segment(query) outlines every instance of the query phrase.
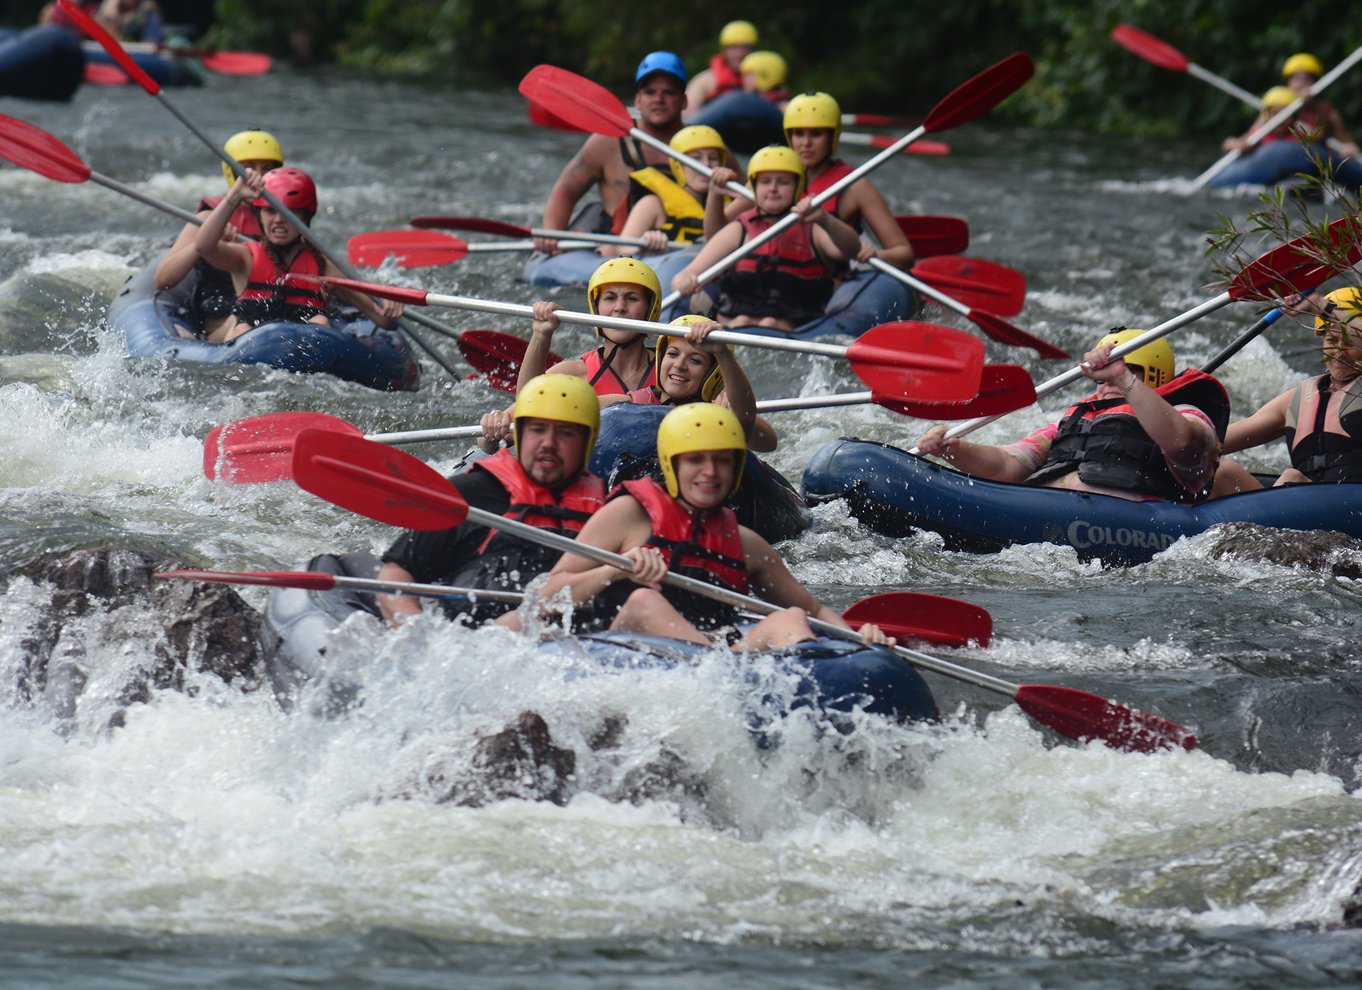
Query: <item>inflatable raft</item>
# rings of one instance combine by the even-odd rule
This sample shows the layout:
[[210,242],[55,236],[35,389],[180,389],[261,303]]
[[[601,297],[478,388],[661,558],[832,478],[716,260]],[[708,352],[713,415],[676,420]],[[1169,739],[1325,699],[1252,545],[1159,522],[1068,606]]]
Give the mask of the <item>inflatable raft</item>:
[[[888,650],[842,639],[820,638],[771,654],[797,678],[797,688],[787,710],[812,707],[842,732],[851,728],[847,715],[857,710],[902,722],[936,719],[936,704],[925,682],[913,667]],[[335,715],[360,701],[357,687],[338,676],[326,655],[331,633],[340,623],[360,611],[378,618],[377,605],[371,593],[351,590],[320,591],[277,587],[270,594],[261,626],[267,671],[277,697],[285,707],[295,707],[305,690],[318,701],[308,707]],[[605,676],[623,671],[669,670],[693,660],[708,648],[662,637],[608,631],[601,633],[562,637],[544,642],[539,650],[575,659],[572,676]],[[327,555],[312,559],[307,569],[346,576],[370,578],[376,575],[380,561],[371,554]],[[754,723],[754,734],[762,745],[765,738]]]
[[325,373],[378,390],[415,390],[419,383],[419,368],[409,343],[399,331],[380,329],[367,320],[335,316],[331,327],[305,323],[267,323],[227,344],[210,343],[200,337],[201,323],[192,309],[193,273],[172,290],[154,291],[154,263],[128,280],[112,302],[107,318],[113,328],[123,334],[130,357],[153,358],[197,363],[264,365],[295,373]]
[[[607,487],[648,474],[663,482],[656,454],[656,433],[662,419],[674,406],[621,404],[606,406],[602,411],[600,429],[590,464],[591,471],[607,481]],[[741,522],[773,543],[796,537],[810,527],[812,519],[805,502],[785,478],[749,451],[740,487],[730,502]]]
[[1244,522],[1282,529],[1335,531],[1362,539],[1362,484],[1300,485],[1244,493],[1191,506],[1159,501],[1134,501],[1105,495],[987,481],[968,476],[891,446],[844,437],[817,450],[803,474],[804,497],[814,503],[845,498],[853,515],[866,526],[890,536],[904,536],[918,529],[941,533],[948,549],[987,553],[1015,544],[1049,543],[1072,547],[1082,559],[1098,559],[1111,564],[1143,563],[1181,538],[1196,535],[1218,524]]
[[86,61],[79,41],[69,32],[57,26],[40,26],[24,30],[0,29],[0,96],[68,102],[82,82]]
[[[173,54],[173,49],[149,50],[135,44],[124,46],[126,53],[138,67],[160,86],[198,86],[203,84],[203,78],[197,64],[193,59]],[[84,53],[89,64],[118,68],[117,63],[98,42],[91,41],[83,43]]]
[[758,94],[741,90],[730,90],[705,103],[699,110],[686,115],[686,124],[711,126],[721,134],[728,148],[742,154],[750,154],[767,145],[785,143],[783,124],[783,112],[779,105]]

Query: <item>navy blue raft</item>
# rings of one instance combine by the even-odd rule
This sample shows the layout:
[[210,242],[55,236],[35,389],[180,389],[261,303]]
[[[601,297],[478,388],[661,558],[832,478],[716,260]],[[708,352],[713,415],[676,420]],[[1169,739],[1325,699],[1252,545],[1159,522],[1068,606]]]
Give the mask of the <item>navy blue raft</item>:
[[[902,722],[936,719],[937,707],[929,689],[915,668],[888,650],[842,639],[823,637],[771,654],[799,678],[789,710],[813,707],[841,732],[852,728],[847,715],[858,710]],[[331,630],[358,611],[379,615],[371,593],[351,590],[320,591],[276,587],[271,592],[261,626],[268,674],[277,697],[287,708],[294,705],[305,688],[318,694],[322,711],[337,713],[359,701],[355,686],[334,678],[326,653]],[[540,646],[541,651],[568,655],[586,661],[588,674],[597,668],[602,675],[626,670],[671,669],[689,662],[710,648],[666,638],[617,631],[549,639]],[[372,554],[356,553],[339,556],[326,554],[313,559],[307,569],[336,575],[370,578],[376,575],[379,562]],[[759,745],[764,744],[765,734],[753,727]],[[754,726],[765,720],[753,718]]]
[[1111,564],[1144,563],[1180,538],[1196,535],[1220,523],[1243,522],[1290,530],[1327,530],[1362,539],[1362,484],[1300,485],[1245,493],[1190,506],[1160,501],[1134,501],[1105,495],[994,482],[973,478],[891,446],[844,437],[819,449],[809,463],[802,482],[805,498],[814,503],[845,498],[853,515],[871,529],[896,537],[921,529],[941,534],[948,549],[992,553],[1014,544],[1049,543],[1073,547],[1082,559],[1098,559]]
[[79,41],[70,33],[57,26],[41,26],[20,31],[0,28],[0,96],[68,102],[82,82],[86,61]]
[[[663,480],[656,454],[656,433],[662,419],[674,406],[622,404],[606,406],[602,411],[600,430],[590,463],[591,471],[607,481],[608,487],[646,475]],[[800,495],[785,478],[749,451],[739,490],[730,501],[740,522],[773,543],[796,537],[810,527],[813,518]]]
[[[172,48],[157,50],[143,50],[125,45],[125,52],[139,68],[160,86],[198,86],[203,84],[203,79],[195,60],[174,54]],[[98,42],[84,42],[84,52],[89,63],[117,68],[118,64]]]
[[154,291],[154,263],[128,280],[111,305],[107,317],[112,327],[124,335],[129,356],[209,364],[264,365],[295,373],[325,373],[378,390],[415,390],[419,383],[419,367],[409,344],[399,331],[379,329],[368,320],[332,316],[333,327],[304,323],[270,323],[259,326],[228,344],[211,343],[199,337],[200,323],[192,309],[193,273],[172,290]]

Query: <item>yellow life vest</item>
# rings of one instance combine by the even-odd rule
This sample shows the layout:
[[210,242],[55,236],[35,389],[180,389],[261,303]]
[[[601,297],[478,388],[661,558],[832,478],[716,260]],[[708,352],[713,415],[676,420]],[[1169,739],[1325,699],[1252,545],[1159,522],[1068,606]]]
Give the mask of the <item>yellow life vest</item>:
[[660,229],[667,235],[669,240],[690,244],[702,238],[704,233],[704,207],[687,188],[678,184],[653,167],[631,172],[631,177],[651,193],[658,196],[668,220]]

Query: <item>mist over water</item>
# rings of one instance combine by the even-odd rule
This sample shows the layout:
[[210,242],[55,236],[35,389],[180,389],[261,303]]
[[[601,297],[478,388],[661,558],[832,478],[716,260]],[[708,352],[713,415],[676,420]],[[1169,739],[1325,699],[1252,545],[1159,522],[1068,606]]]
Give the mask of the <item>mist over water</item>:
[[[0,189],[0,565],[0,984],[19,986],[444,986],[456,972],[478,986],[903,986],[1338,986],[1358,977],[1358,935],[1340,922],[1362,873],[1357,582],[1331,570],[1224,552],[1214,533],[1178,544],[1142,567],[1107,570],[1054,546],[1020,546],[989,556],[944,552],[931,534],[894,541],[859,527],[840,504],[817,508],[815,529],[781,547],[798,577],[839,607],[879,590],[928,591],[977,601],[994,615],[992,645],[933,653],[1014,682],[1074,686],[1165,716],[1198,732],[1198,751],[1139,756],[1056,740],[1004,698],[928,673],[943,721],[903,727],[863,715],[848,735],[779,704],[795,688],[778,666],[713,655],[683,669],[589,674],[569,649],[546,653],[501,630],[470,630],[427,616],[392,634],[357,616],[328,645],[328,671],[357,685],[363,703],[337,719],[320,716],[315,694],[285,712],[267,690],[202,673],[128,704],[125,691],[155,667],[165,626],[148,597],[86,612],[48,628],[58,591],[23,574],[44,553],[128,543],[216,569],[293,569],[322,551],[384,550],[395,533],[286,484],[228,486],[203,478],[202,439],[216,423],[284,409],[329,412],[372,432],[466,424],[507,398],[424,363],[420,392],[388,395],[327,378],[129,361],[99,318],[118,284],[167,245],[179,222],[91,183],[64,185],[5,165]],[[1018,325],[1077,354],[1112,325],[1153,326],[1207,299],[1204,239],[1219,213],[1246,214],[1252,198],[1186,196],[1181,184],[1214,157],[1214,141],[1160,146],[1077,134],[1010,131],[980,123],[944,135],[954,153],[889,162],[874,177],[896,211],[959,214],[971,223],[971,254],[1020,268],[1031,288]],[[173,102],[213,136],[266,125],[320,186],[319,228],[332,242],[436,212],[530,223],[577,138],[530,127],[518,97],[281,72],[172,94]],[[0,101],[0,110],[52,131],[97,170],[186,208],[223,185],[217,164],[157,102],[136,89],[85,88],[68,107]],[[577,760],[568,804],[506,800],[475,808],[441,802],[481,738],[534,711]],[[817,448],[844,434],[909,446],[927,425],[872,406],[780,414],[781,446],[769,461],[795,482]],[[1240,416],[1315,369],[1310,330],[1283,322],[1225,365],[1220,375]],[[523,258],[488,254],[439,269],[378,269],[373,280],[524,303],[540,292],[516,280]],[[761,399],[859,387],[849,369],[825,360],[755,352],[742,357]],[[1204,361],[1260,315],[1237,303],[1171,337],[1181,367]],[[1053,418],[1076,394],[1061,391],[980,431],[982,440],[1007,441]],[[630,783],[659,762],[679,769],[680,785],[641,799]],[[38,688],[30,677],[35,642],[47,640],[63,675]],[[1022,362],[1039,382],[1066,369],[989,343],[989,360]],[[448,326],[529,330],[512,320],[432,309]],[[447,471],[463,448],[431,443],[411,450]],[[1285,458],[1279,445],[1244,458],[1252,469],[1278,470]],[[578,354],[590,337],[569,327],[557,351]],[[459,368],[454,342],[425,334]],[[239,589],[246,602],[263,609],[265,589]],[[931,308],[924,319],[969,327]],[[617,745],[592,747],[607,725]]]

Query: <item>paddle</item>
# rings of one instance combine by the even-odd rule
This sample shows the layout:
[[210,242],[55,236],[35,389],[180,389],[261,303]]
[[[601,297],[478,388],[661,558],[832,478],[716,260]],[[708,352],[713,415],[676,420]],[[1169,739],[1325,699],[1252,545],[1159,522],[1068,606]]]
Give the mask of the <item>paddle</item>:
[[[868,264],[883,273],[912,287],[950,309],[964,316],[995,340],[1006,344],[1031,348],[1043,359],[1062,359],[1070,357],[1068,353],[1044,340],[1033,335],[989,312],[967,305],[930,284],[878,258],[870,258]],[[923,269],[932,262],[964,262],[970,265],[975,264],[974,260],[954,257],[939,257],[925,260],[914,266],[913,272],[928,275]],[[957,289],[954,296],[958,297],[963,294]]]
[[[131,79],[156,99],[239,177],[246,174],[240,163],[205,134],[161,91],[161,87],[142,70],[105,28],[69,0],[58,0],[61,7],[85,34],[99,43]],[[305,237],[338,268],[347,274],[353,275],[344,258],[319,239],[301,219],[266,188],[262,194],[272,208]],[[469,363],[477,367],[460,332],[418,314],[413,320],[456,340]],[[404,332],[433,360],[453,378],[461,377],[438,352],[407,327],[403,326]]]
[[[347,245],[349,259],[353,264],[365,267],[379,267],[387,257],[393,256],[400,267],[430,267],[457,262],[473,252],[500,252],[533,248],[533,242],[523,242],[470,244],[461,239],[432,230],[410,230],[396,229],[357,234],[350,239]],[[572,241],[559,242],[564,249],[592,248],[598,243],[618,244],[643,248],[648,244],[643,239],[608,235],[589,235]],[[552,232],[567,238],[578,237],[573,231]],[[672,242],[671,247],[684,247],[680,242]]]
[[[910,242],[917,259],[962,253],[969,245],[969,231],[967,222],[960,217],[929,215],[897,215],[895,220]],[[413,217],[409,222],[414,228],[456,230],[520,238],[534,237],[590,239],[601,240],[615,235],[589,235],[574,231],[561,231],[527,227],[495,219],[464,216],[426,215]]]
[[93,171],[78,155],[53,135],[24,121],[0,114],[0,156],[13,163],[55,181],[76,184],[91,180],[187,222],[201,224],[201,219],[195,214],[127,186],[113,179]]
[[1119,24],[1112,30],[1111,37],[1115,42],[1139,57],[1159,67],[1176,72],[1183,72],[1210,84],[1252,107],[1257,111],[1260,107],[1260,98],[1190,61],[1188,57],[1170,44],[1128,24]]
[[[802,353],[847,360],[858,377],[879,394],[919,402],[964,403],[977,394],[982,372],[983,344],[976,338],[945,327],[907,321],[883,324],[864,333],[848,347],[725,331],[709,333],[709,341]],[[332,284],[415,305],[445,306],[532,319],[532,306],[433,293],[424,290],[325,277],[290,275],[284,280],[296,284]],[[559,310],[553,314],[560,322],[592,327],[610,328],[659,336],[675,336],[679,330],[675,325]]]
[[86,83],[97,85],[127,85],[131,83],[131,79],[120,69],[116,66],[103,63],[95,63],[87,62],[84,69],[83,78]]
[[[1249,134],[1246,143],[1249,151],[1294,115],[1306,102],[1307,97],[1299,97],[1290,104],[1282,109]],[[1317,96],[1334,81],[1362,58],[1362,45],[1310,86],[1310,98]],[[1192,185],[1192,191],[1200,190],[1212,179],[1239,158],[1245,152],[1235,147],[1195,179]]]
[[[1226,291],[1114,348],[1110,356],[1119,357],[1161,338],[1236,300],[1281,298],[1289,294],[1309,291],[1341,270],[1362,260],[1362,219],[1344,216],[1328,225],[1332,261],[1322,260],[1316,235],[1303,235],[1262,255],[1246,266],[1232,279]],[[1080,365],[1035,387],[1037,397],[1044,396],[1082,377],[1083,365]],[[947,439],[965,435],[999,419],[999,414],[969,420],[950,428],[945,435]],[[915,446],[909,453],[921,454]]]
[[[900,639],[918,639],[947,646],[988,645],[992,631],[992,620],[987,610],[970,602],[924,593],[888,592],[870,596],[853,603],[842,616],[855,630],[868,621],[875,623],[888,635]],[[154,578],[293,588],[317,591],[330,591],[338,588],[446,599],[479,599],[518,603],[524,599],[524,593],[349,576],[309,571],[264,571],[240,572],[182,569],[152,574]]]
[[[886,148],[893,144],[894,139],[884,135],[842,131],[838,143],[847,145]],[[929,156],[944,156],[950,153],[949,145],[936,141],[919,141],[902,149],[901,153]]]
[[1266,314],[1257,321],[1246,331],[1203,364],[1200,370],[1208,374],[1212,373],[1227,360],[1239,351],[1274,323],[1284,314],[1284,309],[1278,307]]
[[911,244],[915,257],[920,260],[936,256],[960,254],[967,250],[969,243],[969,230],[967,222],[963,218],[948,216],[926,215],[896,215],[895,220]]
[[915,263],[911,274],[953,297],[957,301],[971,308],[979,308],[999,316],[1012,316],[1021,312],[1025,302],[1026,282],[1022,273],[1008,266],[981,259],[953,255],[928,258]]
[[[955,89],[934,106],[921,125],[811,198],[811,204],[817,206],[839,194],[844,189],[887,161],[900,149],[917,140],[925,134],[959,126],[980,116],[1016,90],[1032,76],[1035,67],[1025,53],[1016,53],[990,67]],[[698,284],[706,283],[758,247],[801,219],[797,214],[791,212],[698,275]],[[674,291],[664,298],[662,305],[664,310],[677,301],[681,295]]]
[[[404,452],[356,437],[309,430],[298,435],[293,471],[299,486],[337,505],[387,524],[421,530],[446,529],[467,520],[555,549],[628,570],[634,566],[628,557],[574,541],[568,537],[469,506],[453,485],[430,466]],[[1032,717],[1068,737],[1080,740],[1097,739],[1116,749],[1145,752],[1166,748],[1195,748],[1195,735],[1183,727],[1154,715],[1075,689],[1043,685],[1018,685],[903,647],[887,648],[915,666],[1009,696]],[[780,610],[769,603],[683,575],[668,573],[663,582],[763,615]],[[810,618],[811,628],[823,635],[859,642],[858,634],[831,623]]]

